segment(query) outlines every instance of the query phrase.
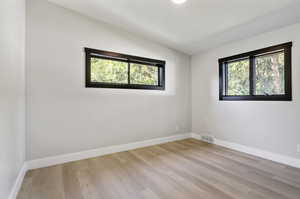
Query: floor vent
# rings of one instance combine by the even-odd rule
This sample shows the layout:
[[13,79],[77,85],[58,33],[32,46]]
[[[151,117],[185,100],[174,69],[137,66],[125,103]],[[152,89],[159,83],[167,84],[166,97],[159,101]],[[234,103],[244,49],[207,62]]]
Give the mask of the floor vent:
[[202,141],[209,143],[214,143],[214,138],[212,136],[206,135],[202,135],[201,138]]

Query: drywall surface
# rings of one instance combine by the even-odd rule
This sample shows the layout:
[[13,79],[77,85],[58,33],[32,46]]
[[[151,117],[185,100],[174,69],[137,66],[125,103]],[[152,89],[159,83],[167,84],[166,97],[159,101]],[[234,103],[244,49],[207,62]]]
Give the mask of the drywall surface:
[[25,55],[24,51],[25,47],[25,0],[1,0],[0,3],[0,198],[4,199],[8,198],[19,171],[25,159],[25,63],[24,59]]
[[[300,112],[300,66],[299,68],[300,60],[300,24],[296,24],[275,31],[266,33],[249,39],[231,43],[205,53],[193,56],[192,61],[192,131],[199,134],[211,134],[219,139],[265,150],[293,157],[300,158],[300,153],[297,153],[297,144],[300,144],[300,124],[299,120]],[[293,97],[293,101],[289,102],[272,101],[219,101],[218,95],[219,89],[218,64],[218,59],[224,57],[246,52],[290,41],[293,41],[292,67]]]
[[[116,145],[190,132],[190,57],[186,55],[120,30],[103,23],[98,22],[63,8],[59,7],[44,0],[28,0],[27,5],[27,40],[28,113],[28,159],[34,159],[92,149],[107,146]],[[85,61],[84,47],[99,49],[157,59],[166,60],[166,91],[160,91],[89,88],[85,88]]]

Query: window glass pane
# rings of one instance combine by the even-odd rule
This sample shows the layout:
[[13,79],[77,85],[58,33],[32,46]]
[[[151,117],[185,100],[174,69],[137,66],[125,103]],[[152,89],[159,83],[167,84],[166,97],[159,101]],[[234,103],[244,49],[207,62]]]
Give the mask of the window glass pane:
[[116,61],[104,59],[96,58],[91,58],[91,80],[92,82],[113,83],[128,83],[128,64],[125,62]]
[[151,85],[158,85],[158,67],[132,63],[131,65],[130,63],[130,83],[132,84]]
[[228,73],[227,80],[228,80],[227,95],[233,95],[231,96],[242,95],[248,95],[250,94],[249,89],[250,91],[249,84],[249,60],[242,60],[240,61],[232,62],[227,64],[227,69]]
[[256,57],[255,63],[256,73],[256,83],[255,81],[256,89],[255,94],[258,95],[276,95],[285,94],[284,75],[284,52],[277,52],[279,53],[270,54],[262,56]]

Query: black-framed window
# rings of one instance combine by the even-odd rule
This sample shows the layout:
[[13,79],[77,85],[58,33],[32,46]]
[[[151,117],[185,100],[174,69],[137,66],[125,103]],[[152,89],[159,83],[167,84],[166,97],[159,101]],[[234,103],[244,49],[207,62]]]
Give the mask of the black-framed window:
[[282,44],[265,48],[241,54],[219,59],[219,100],[231,100],[235,101],[244,100],[279,101],[292,101],[292,89],[291,60],[292,42]]
[[135,56],[100,50],[85,48],[86,58],[86,87],[103,88],[111,88],[134,89],[165,90],[165,66],[166,62],[164,61],[153,59]]

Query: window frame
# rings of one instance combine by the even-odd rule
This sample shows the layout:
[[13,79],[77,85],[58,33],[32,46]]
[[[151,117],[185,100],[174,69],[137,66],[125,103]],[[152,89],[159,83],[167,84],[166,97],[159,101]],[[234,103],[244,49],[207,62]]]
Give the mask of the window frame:
[[[240,54],[219,59],[219,101],[240,101],[244,100],[249,101],[292,101],[292,48],[293,42],[285,43],[269,47]],[[256,70],[255,58],[263,55],[271,54],[277,52],[281,52],[282,50],[284,53],[284,73],[285,91],[285,95],[255,95],[255,68]],[[239,95],[235,96],[226,94],[227,90],[227,79],[228,75],[227,70],[227,63],[241,60],[245,60],[249,59],[249,79],[250,83],[249,87],[250,91],[249,95]]]
[[[165,90],[165,68],[166,62],[161,60],[147,58],[130,55],[124,54],[108,51],[100,50],[89,48],[84,48],[86,56],[85,61],[86,69],[85,74],[86,72],[86,88],[101,88],[124,89],[133,89],[154,90]],[[128,63],[128,83],[115,83],[93,82],[91,80],[91,58],[107,59],[110,60]],[[158,85],[131,84],[130,81],[130,63],[141,64],[154,67],[158,67]]]

